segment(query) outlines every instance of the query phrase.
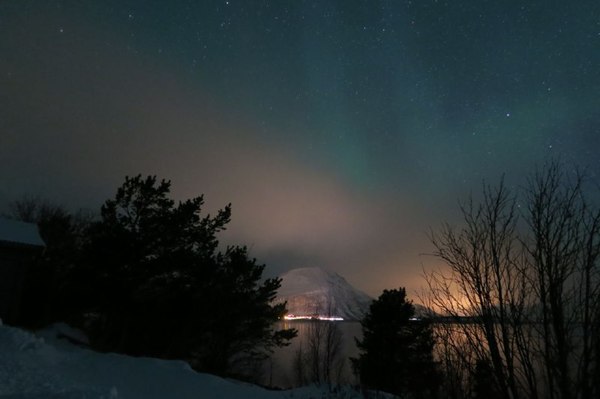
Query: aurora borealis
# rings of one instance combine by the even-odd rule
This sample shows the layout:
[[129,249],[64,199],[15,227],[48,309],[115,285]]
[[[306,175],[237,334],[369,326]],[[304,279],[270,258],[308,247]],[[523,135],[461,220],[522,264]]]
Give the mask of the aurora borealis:
[[527,173],[551,157],[584,167],[597,186],[600,169],[600,5],[598,1],[284,1],[63,1],[1,0],[0,9],[0,206],[23,195],[39,195],[72,208],[95,208],[113,193],[125,175],[152,174],[172,180],[175,196],[184,198],[204,193],[209,212],[232,202],[233,220],[224,240],[247,245],[273,275],[293,267],[318,266],[336,271],[370,294],[401,285],[410,291],[418,289],[421,264],[427,264],[427,229],[456,218],[458,199],[480,189],[483,178],[495,183],[504,173],[510,186],[517,190]]

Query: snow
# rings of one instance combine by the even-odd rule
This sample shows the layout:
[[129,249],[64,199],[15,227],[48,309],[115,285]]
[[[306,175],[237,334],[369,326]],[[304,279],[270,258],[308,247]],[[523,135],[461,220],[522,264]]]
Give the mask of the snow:
[[1,241],[34,246],[45,246],[45,245],[39,234],[38,229],[36,224],[1,218],[0,219],[0,241]]
[[[36,335],[16,328],[0,325],[0,398],[28,399],[54,398],[79,399],[115,399],[204,398],[227,399],[239,398],[256,399],[301,399],[330,397],[326,388],[307,387],[286,391],[271,391],[254,385],[194,372],[185,362],[133,357],[109,353],[99,353],[58,340],[58,336],[67,334],[81,337],[79,332],[64,325],[57,325]],[[357,392],[347,389],[342,395],[346,398],[361,398]]]
[[317,267],[296,268],[280,276],[282,280],[281,286],[278,292],[277,301],[287,301],[288,313],[297,316],[324,315],[338,317],[348,320],[360,320],[366,312],[372,300],[368,295],[351,286],[343,277],[336,273],[330,272]]

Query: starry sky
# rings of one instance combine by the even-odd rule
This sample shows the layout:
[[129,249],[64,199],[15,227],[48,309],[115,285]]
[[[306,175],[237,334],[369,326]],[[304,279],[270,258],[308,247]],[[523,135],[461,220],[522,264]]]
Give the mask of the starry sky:
[[96,209],[113,194],[126,175],[153,174],[172,180],[174,197],[184,199],[204,193],[209,213],[231,202],[234,217],[222,241],[247,245],[271,276],[294,267],[319,266],[341,273],[354,285],[374,296],[383,289],[406,286],[410,294],[421,287],[421,268],[432,266],[433,258],[420,255],[431,250],[426,233],[444,221],[457,222],[458,200],[480,190],[483,179],[495,183],[504,173],[508,185],[518,190],[528,172],[552,157],[586,168],[593,181],[600,179],[600,4],[597,0],[463,1],[360,1],[126,0],[78,1],[0,0],[0,207],[24,195],[37,195],[68,207]]

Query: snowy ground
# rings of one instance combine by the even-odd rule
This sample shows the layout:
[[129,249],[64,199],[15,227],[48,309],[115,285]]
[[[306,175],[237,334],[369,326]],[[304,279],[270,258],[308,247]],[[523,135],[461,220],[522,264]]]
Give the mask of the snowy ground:
[[103,354],[80,348],[56,337],[57,331],[64,330],[64,326],[49,330],[37,336],[19,329],[0,325],[0,398],[15,399],[54,399],[58,398],[75,399],[123,399],[204,398],[227,399],[239,398],[256,399],[317,399],[337,397],[349,399],[360,398],[358,393],[348,390],[336,396],[330,395],[327,390],[309,387],[286,391],[271,391],[252,385],[195,372],[184,362],[132,357],[114,354]]

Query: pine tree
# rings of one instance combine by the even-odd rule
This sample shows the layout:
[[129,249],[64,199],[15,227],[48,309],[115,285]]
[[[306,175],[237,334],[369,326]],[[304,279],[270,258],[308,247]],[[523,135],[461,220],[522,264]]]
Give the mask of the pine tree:
[[360,378],[361,384],[368,389],[379,390],[398,395],[412,394],[416,398],[435,397],[440,381],[440,376],[433,358],[433,350],[434,342],[430,325],[426,320],[411,320],[415,313],[413,304],[406,300],[405,288],[385,290],[380,297],[371,304],[369,311],[361,322],[363,334],[362,340],[356,340],[360,353],[359,357],[352,360],[354,370]]
[[285,311],[285,305],[272,305],[280,279],[261,279],[264,266],[249,258],[245,247],[230,247],[219,253],[217,234],[225,229],[231,215],[230,204],[213,216],[201,216],[203,196],[177,203],[169,198],[170,182],[151,176],[143,179],[140,175],[125,180],[113,200],[106,201],[101,210],[101,219],[90,227],[84,250],[89,287],[87,302],[88,325],[95,346],[101,349],[140,355],[188,360],[196,369],[223,375],[244,372],[235,365],[261,359],[272,347],[284,345],[296,334],[294,330],[274,331],[273,324]]

